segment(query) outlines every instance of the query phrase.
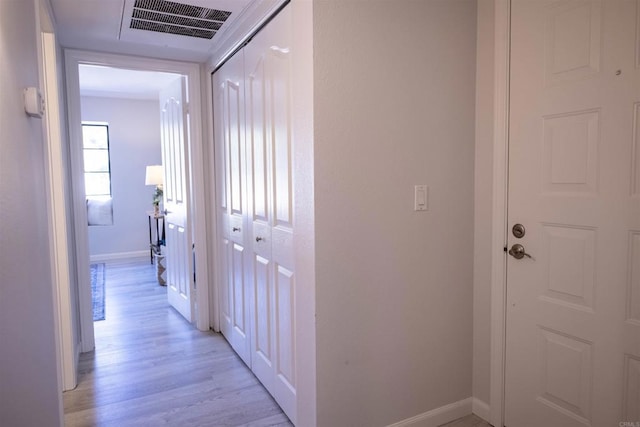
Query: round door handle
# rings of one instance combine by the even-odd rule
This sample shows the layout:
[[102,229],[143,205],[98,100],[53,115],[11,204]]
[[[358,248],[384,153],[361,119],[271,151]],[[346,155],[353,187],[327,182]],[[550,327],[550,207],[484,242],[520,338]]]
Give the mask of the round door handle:
[[235,232],[242,230],[238,227],[233,227],[232,230],[234,232]]
[[510,255],[517,259],[521,259],[525,257],[532,258],[531,255],[527,254],[523,245],[519,244],[514,244],[508,252],[509,254]]
[[258,242],[262,241],[265,239],[262,237],[256,237],[255,241]]
[[170,211],[169,211],[166,209],[165,209],[161,212],[165,215],[166,215],[172,212]]

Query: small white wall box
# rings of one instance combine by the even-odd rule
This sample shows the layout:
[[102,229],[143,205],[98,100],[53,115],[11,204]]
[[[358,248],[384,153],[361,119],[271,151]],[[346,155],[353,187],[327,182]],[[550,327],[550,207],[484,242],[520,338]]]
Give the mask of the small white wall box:
[[24,97],[24,105],[25,111],[29,116],[38,118],[42,118],[44,111],[44,100],[39,90],[35,87],[29,87],[24,89],[23,93]]

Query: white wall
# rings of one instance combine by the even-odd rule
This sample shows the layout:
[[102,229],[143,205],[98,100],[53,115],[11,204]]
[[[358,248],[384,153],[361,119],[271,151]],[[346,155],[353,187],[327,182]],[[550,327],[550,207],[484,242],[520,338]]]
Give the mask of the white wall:
[[[349,425],[383,426],[472,396],[473,210],[476,1],[455,0],[351,1],[318,0],[314,2],[314,94],[315,194],[318,426]],[[429,184],[429,212],[413,212],[413,185]]]
[[89,226],[89,250],[91,257],[144,251],[149,249],[148,220],[146,212],[152,209],[153,186],[145,186],[145,171],[147,165],[162,164],[160,142],[160,118],[158,101],[94,97],[82,97],[82,121],[101,121],[109,123],[109,134],[114,224],[110,226]]
[[53,295],[46,211],[44,144],[41,120],[26,117],[23,107],[22,91],[25,86],[39,86],[38,69],[36,9],[34,0],[0,1],[0,67],[0,91],[4,100],[0,105],[0,320],[0,419],[3,425],[20,426],[56,426],[61,424],[60,385],[58,381],[53,308]]
[[474,313],[473,360],[473,396],[485,404],[489,404],[490,347],[490,326],[492,215],[493,132],[494,50],[494,0],[478,0],[477,36],[476,93],[476,128],[474,208],[475,215],[474,226],[474,296],[473,309]]

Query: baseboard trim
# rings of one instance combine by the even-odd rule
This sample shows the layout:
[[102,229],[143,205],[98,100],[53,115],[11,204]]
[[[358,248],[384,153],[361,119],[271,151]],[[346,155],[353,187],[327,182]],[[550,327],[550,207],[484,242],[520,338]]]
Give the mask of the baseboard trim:
[[100,262],[105,261],[125,259],[132,258],[149,257],[149,250],[144,250],[140,251],[124,252],[119,253],[99,254],[90,256],[90,262]]
[[412,417],[387,426],[389,427],[436,427],[455,420],[472,413],[472,398],[467,398],[456,402],[452,403]]
[[490,418],[490,408],[488,404],[481,400],[474,397],[472,400],[472,412],[479,417],[488,422]]

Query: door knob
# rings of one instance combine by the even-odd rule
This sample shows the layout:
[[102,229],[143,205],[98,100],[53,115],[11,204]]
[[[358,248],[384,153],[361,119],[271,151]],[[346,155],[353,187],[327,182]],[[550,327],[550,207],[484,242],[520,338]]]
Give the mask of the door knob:
[[166,215],[172,212],[170,211],[169,211],[166,209],[165,209],[161,212],[165,215]]
[[242,230],[238,227],[233,227],[232,230],[234,232]]
[[514,244],[508,252],[509,254],[510,255],[517,259],[521,259],[525,257],[532,258],[531,255],[527,254],[524,247],[520,244]]
[[261,237],[256,237],[255,240],[257,242],[263,241],[265,239]]

